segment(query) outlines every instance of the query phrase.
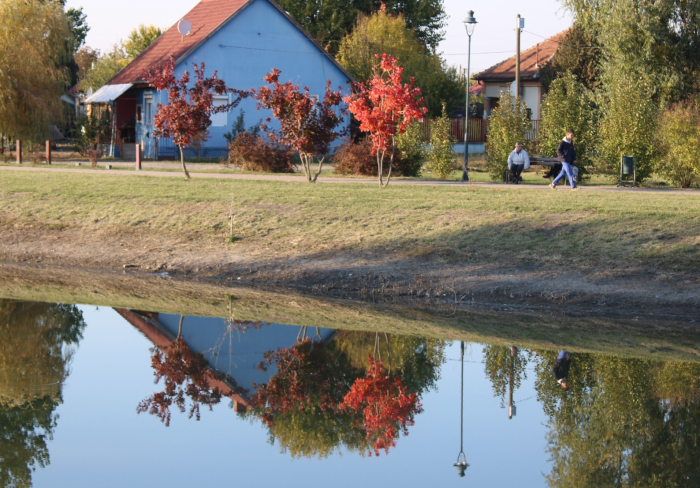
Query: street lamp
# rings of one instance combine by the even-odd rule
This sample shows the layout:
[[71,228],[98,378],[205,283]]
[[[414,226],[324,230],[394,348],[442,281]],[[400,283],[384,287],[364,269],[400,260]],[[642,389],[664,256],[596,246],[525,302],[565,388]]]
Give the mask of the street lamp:
[[456,462],[453,466],[457,469],[459,477],[464,477],[466,469],[469,467],[463,449],[463,401],[464,397],[463,393],[464,379],[464,353],[465,345],[462,340],[461,344],[461,403],[460,426],[460,451]]
[[463,21],[469,38],[468,61],[466,83],[466,101],[465,124],[465,136],[464,159],[462,181],[468,181],[468,162],[469,114],[470,67],[471,37],[474,31],[477,22],[474,16],[474,11],[470,10],[466,19]]

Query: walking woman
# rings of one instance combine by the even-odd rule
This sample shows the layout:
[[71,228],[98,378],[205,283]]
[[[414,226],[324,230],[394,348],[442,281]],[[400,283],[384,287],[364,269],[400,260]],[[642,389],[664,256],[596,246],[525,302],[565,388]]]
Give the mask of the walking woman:
[[573,176],[572,165],[576,163],[576,156],[573,144],[574,131],[570,129],[566,132],[566,136],[559,144],[557,150],[557,156],[562,165],[562,169],[559,174],[549,186],[551,188],[556,190],[557,183],[566,175],[570,182],[572,190],[578,190]]

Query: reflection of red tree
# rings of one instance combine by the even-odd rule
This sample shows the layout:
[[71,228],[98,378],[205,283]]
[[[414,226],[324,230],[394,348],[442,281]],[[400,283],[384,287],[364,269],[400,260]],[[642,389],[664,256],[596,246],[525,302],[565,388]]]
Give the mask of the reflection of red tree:
[[172,343],[162,349],[156,347],[152,349],[152,366],[154,370],[156,384],[163,378],[165,387],[164,391],[155,393],[140,402],[137,408],[138,413],[147,412],[158,416],[165,425],[169,426],[171,416],[170,407],[174,404],[181,412],[185,412],[186,397],[190,398],[192,404],[189,410],[189,418],[195,417],[200,420],[200,404],[208,405],[211,411],[213,405],[221,402],[222,392],[216,387],[211,390],[208,378],[212,373],[208,368],[208,363],[202,354],[194,353],[186,344],[182,338],[178,338]]
[[387,454],[390,447],[396,446],[394,440],[402,430],[404,435],[408,435],[407,427],[414,424],[414,415],[421,412],[421,404],[416,393],[408,394],[399,376],[391,377],[385,374],[381,361],[376,362],[369,356],[370,366],[364,379],[357,379],[339,407],[352,410],[363,415],[363,422],[362,427],[367,433],[367,440],[372,443],[376,456],[382,448]]
[[316,406],[322,411],[331,410],[337,412],[338,404],[347,390],[347,371],[321,346],[307,338],[288,348],[280,348],[265,353],[263,362],[258,365],[258,369],[265,370],[273,363],[277,366],[277,373],[265,384],[260,385],[254,384],[256,391],[251,400],[260,411],[260,418],[269,427],[273,427],[275,415],[295,410],[300,412],[311,406]]

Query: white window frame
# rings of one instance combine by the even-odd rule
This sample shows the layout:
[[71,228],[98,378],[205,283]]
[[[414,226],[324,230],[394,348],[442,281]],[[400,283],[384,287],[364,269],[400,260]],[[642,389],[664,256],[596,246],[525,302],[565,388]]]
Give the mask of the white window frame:
[[[211,122],[211,127],[228,127],[228,112],[220,112],[222,113],[211,114],[210,118]],[[228,94],[226,95],[214,95],[213,97],[212,108],[230,103],[230,98]],[[224,102],[218,104],[218,106],[216,102]]]
[[144,95],[144,112],[143,123],[148,126],[152,126],[154,119],[154,112],[153,93],[148,93]]

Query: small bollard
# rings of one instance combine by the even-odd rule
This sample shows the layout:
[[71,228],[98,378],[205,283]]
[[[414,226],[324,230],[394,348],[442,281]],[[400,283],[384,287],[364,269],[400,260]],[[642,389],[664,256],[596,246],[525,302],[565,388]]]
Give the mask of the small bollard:
[[46,164],[50,165],[51,163],[52,165],[52,160],[51,157],[52,157],[51,150],[51,143],[50,141],[46,141]]
[[135,153],[136,157],[135,168],[136,170],[140,170],[142,169],[141,156],[141,145],[142,144],[139,143],[135,144]]
[[17,164],[22,164],[22,144],[21,140],[16,140],[16,160]]
[[111,164],[107,164],[106,167],[106,169],[112,169],[112,165]]
[[77,162],[76,161],[75,166],[80,166],[83,164],[79,162]]

